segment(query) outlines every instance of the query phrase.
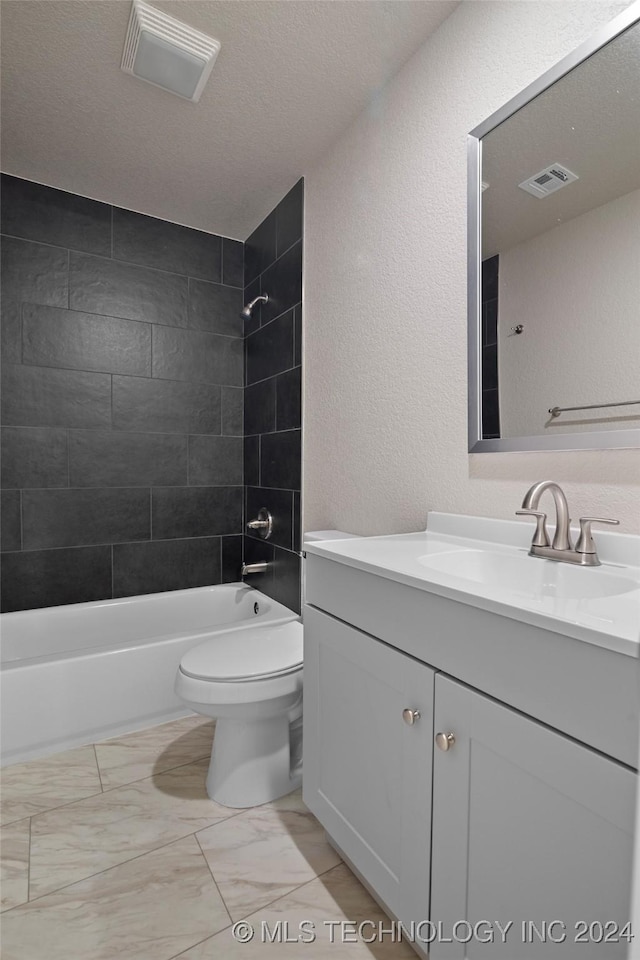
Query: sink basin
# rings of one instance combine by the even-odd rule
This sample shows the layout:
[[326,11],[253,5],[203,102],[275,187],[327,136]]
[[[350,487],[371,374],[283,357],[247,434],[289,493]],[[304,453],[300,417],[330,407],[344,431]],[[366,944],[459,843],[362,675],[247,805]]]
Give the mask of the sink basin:
[[426,554],[417,558],[420,565],[434,572],[489,587],[493,586],[503,592],[530,598],[582,599],[587,600],[621,595],[637,589],[639,584],[633,579],[613,573],[602,567],[582,567],[525,555],[509,555],[489,550],[461,549],[432,554]]

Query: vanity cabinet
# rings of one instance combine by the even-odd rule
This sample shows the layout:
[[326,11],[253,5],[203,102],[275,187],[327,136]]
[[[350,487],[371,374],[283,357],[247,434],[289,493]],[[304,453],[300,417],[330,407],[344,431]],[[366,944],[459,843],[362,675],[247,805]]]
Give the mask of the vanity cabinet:
[[[450,932],[456,922],[500,921],[503,928],[511,920],[505,945],[479,942],[433,942],[430,960],[454,960],[501,957],[517,960],[539,956],[604,960],[627,957],[628,940],[619,937],[630,917],[630,881],[632,868],[635,774],[621,765],[439,673],[435,685],[435,732],[453,733],[456,743],[447,751],[434,750],[434,770],[431,919]],[[545,946],[539,941],[542,933],[548,938]]]
[[[438,930],[428,947],[430,960],[531,960],[538,957],[589,960],[615,960],[626,956],[625,924],[629,921],[636,777],[635,771],[537,718],[521,712],[441,669],[428,605],[422,622],[424,661],[407,653],[402,629],[387,629],[389,608],[379,604],[378,638],[330,614],[341,601],[321,588],[321,578],[309,583],[308,594],[326,604],[329,613],[309,604],[305,608],[304,798],[335,844],[391,915],[408,924],[429,921],[428,933]],[[508,927],[503,944],[498,927],[492,926],[493,942],[482,942],[487,924],[465,944],[465,932],[483,921]],[[324,560],[345,573],[345,593],[353,586],[353,571]],[[375,623],[375,590],[371,602],[363,616]],[[406,708],[421,714],[411,725],[402,718]],[[375,586],[380,579],[360,573]],[[457,923],[460,937],[451,936]]]
[[391,912],[404,922],[428,916],[430,857],[434,671],[418,661],[309,606],[305,611],[304,799],[341,852]]

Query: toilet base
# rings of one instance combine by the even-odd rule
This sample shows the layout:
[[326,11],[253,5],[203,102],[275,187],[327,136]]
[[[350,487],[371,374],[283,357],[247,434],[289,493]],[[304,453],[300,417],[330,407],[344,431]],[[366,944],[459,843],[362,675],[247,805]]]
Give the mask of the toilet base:
[[208,796],[217,803],[234,808],[244,808],[267,803],[291,792],[300,786],[302,779],[301,767],[291,770],[291,756],[290,717],[283,715],[252,720],[238,720],[221,717],[217,719],[211,758],[206,784]]

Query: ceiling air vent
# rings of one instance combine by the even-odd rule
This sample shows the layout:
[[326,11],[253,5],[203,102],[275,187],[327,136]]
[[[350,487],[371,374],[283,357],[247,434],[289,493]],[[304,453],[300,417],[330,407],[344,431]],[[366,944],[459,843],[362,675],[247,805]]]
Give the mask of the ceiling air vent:
[[577,175],[573,173],[561,164],[556,163],[548,166],[533,176],[522,182],[518,185],[521,189],[538,198],[541,199],[557,191],[570,183],[580,179]]
[[123,71],[189,100],[198,101],[208,78],[221,46],[218,41],[155,8],[142,0],[133,0],[132,8],[125,42],[121,67]]

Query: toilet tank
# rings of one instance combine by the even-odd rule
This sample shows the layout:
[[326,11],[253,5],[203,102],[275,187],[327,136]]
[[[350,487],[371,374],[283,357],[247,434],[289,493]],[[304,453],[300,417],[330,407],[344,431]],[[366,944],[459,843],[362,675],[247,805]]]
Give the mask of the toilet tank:
[[[314,541],[329,540],[336,540],[356,538],[357,535],[334,529],[321,530],[305,532],[303,536],[303,552],[305,543],[309,543]],[[304,562],[303,560],[302,577],[302,600],[304,604],[306,597],[306,571]]]
[[322,530],[306,532],[303,536],[303,542],[309,542],[325,540],[340,540],[344,539],[357,538],[357,535],[334,529],[330,529],[326,530]]

